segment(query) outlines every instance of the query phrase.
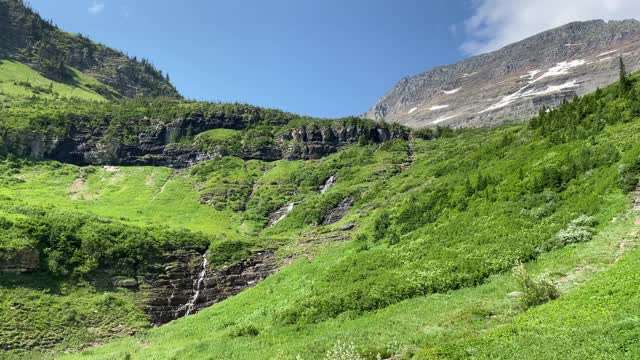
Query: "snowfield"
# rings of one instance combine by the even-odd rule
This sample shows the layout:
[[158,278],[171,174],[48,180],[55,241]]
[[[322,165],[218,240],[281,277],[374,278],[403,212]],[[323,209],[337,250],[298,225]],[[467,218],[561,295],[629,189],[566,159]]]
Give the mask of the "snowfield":
[[448,90],[443,90],[444,93],[448,95],[451,95],[456,93],[460,91],[463,88],[459,87],[461,88],[457,88],[452,90],[446,91]]
[[436,124],[449,120],[458,116],[457,114],[455,115],[445,117],[441,117],[436,120],[433,121],[429,124]]
[[598,55],[597,56],[597,57],[601,57],[612,54],[619,52],[617,50],[613,50],[611,51],[605,52]]
[[580,86],[576,80],[571,81],[558,85],[550,85],[545,89],[539,90],[529,89],[535,84],[546,78],[561,76],[570,74],[570,70],[573,68],[589,64],[586,60],[582,59],[561,62],[556,64],[556,66],[550,68],[543,74],[535,79],[535,76],[543,71],[537,70],[531,71],[526,75],[521,76],[521,78],[529,78],[530,80],[527,85],[512,94],[504,96],[500,101],[477,114],[480,114],[503,108],[517,101],[525,98],[546,95],[553,93]]
[[519,78],[525,78],[531,80],[533,80],[537,74],[541,73],[543,71],[538,69],[539,70],[534,70],[530,71],[525,75],[524,75]]

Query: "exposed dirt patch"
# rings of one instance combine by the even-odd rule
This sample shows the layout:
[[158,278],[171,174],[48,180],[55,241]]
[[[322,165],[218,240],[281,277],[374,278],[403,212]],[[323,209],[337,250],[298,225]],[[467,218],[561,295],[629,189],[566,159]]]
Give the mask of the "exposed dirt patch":
[[572,288],[578,284],[582,283],[590,278],[594,274],[600,271],[596,266],[590,265],[582,265],[577,267],[563,276],[558,279],[556,283],[557,286],[563,293]]
[[120,171],[120,169],[118,167],[114,166],[104,166],[103,168],[106,172],[111,173],[119,173]]
[[151,200],[155,200],[158,196],[164,192],[167,186],[176,174],[174,171],[171,175],[169,175],[163,184],[154,195]]
[[87,183],[85,179],[80,177],[74,180],[69,189],[69,195],[72,200],[90,200],[95,198],[95,194],[93,194],[88,191],[88,187]]
[[[638,232],[634,231],[633,233],[627,235],[620,243],[617,250],[616,255],[616,262],[623,258],[625,254],[636,248],[638,244]],[[635,223],[638,224],[638,221]]]

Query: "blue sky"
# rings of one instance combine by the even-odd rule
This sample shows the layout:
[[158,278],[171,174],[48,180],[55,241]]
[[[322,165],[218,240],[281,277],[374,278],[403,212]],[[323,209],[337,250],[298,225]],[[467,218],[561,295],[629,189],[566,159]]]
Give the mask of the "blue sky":
[[[320,117],[336,117],[363,113],[401,78],[460,60],[470,54],[488,51],[548,28],[574,20],[585,20],[600,17],[619,18],[640,10],[635,0],[565,0],[567,9],[548,14],[549,6],[559,6],[557,0],[394,0],[179,0],[29,0],[30,4],[45,17],[67,31],[80,33],[132,55],[148,58],[158,67],[169,73],[172,80],[185,97],[201,100],[245,102]],[[518,3],[528,8],[528,14],[518,22]],[[592,10],[584,12],[585,3],[593,3]]]

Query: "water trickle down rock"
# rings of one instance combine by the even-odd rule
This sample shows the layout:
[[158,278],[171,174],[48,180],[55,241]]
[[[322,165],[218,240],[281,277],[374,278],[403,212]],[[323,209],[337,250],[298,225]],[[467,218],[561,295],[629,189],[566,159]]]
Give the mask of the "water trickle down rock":
[[328,225],[333,224],[341,220],[352,207],[354,201],[352,197],[347,197],[340,202],[336,207],[329,211],[323,220],[322,225]]
[[209,264],[204,261],[202,253],[194,251],[184,251],[167,254],[164,260],[166,265],[162,267],[162,272],[146,280],[144,286],[149,292],[149,298],[147,304],[147,311],[154,326],[159,326],[184,316],[194,314],[199,311],[238,293],[247,288],[255,285],[276,271],[278,267],[276,262],[274,250],[265,250],[254,253],[250,257],[235,264],[219,269],[211,268]]
[[203,290],[204,282],[207,271],[207,262],[208,250],[203,256],[202,265],[202,269],[195,283],[194,289],[194,293],[187,304],[185,305],[186,309],[185,317],[189,315],[194,311],[194,307],[200,296],[201,291]]
[[299,202],[293,202],[279,209],[275,212],[273,213],[269,216],[270,220],[268,224],[268,227],[272,227],[286,218],[293,210],[295,206],[299,204]]
[[329,177],[329,178],[325,183],[320,189],[320,193],[323,194],[335,185],[337,179],[335,174]]

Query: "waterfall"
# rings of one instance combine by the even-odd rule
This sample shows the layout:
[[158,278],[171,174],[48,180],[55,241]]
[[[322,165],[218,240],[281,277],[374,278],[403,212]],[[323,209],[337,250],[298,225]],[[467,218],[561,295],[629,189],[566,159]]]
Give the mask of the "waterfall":
[[299,204],[299,202],[293,202],[295,203],[291,203],[280,209],[271,215],[271,221],[270,221],[268,226],[270,227],[274,226],[278,223],[286,218],[293,210],[295,206]]
[[196,303],[200,296],[201,291],[204,287],[204,281],[206,276],[207,268],[207,259],[208,251],[203,255],[203,259],[201,265],[202,269],[197,279],[194,284],[194,290],[195,290],[193,295],[185,306],[187,310],[186,311],[185,316],[190,315],[193,311]]
[[320,189],[320,191],[322,194],[326,192],[328,190],[335,184],[336,180],[336,176],[334,175],[332,175],[325,183]]

